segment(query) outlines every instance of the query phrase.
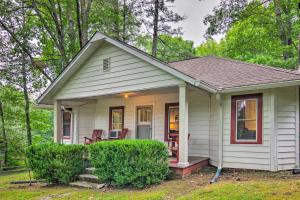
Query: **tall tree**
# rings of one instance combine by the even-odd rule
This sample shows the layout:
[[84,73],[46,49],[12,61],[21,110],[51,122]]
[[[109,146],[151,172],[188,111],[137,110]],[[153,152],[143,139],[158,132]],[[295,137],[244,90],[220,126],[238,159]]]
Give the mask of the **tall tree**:
[[224,52],[227,56],[244,60],[255,60],[255,62],[262,62],[277,66],[286,66],[296,65],[295,60],[298,56],[298,49],[297,45],[299,32],[299,23],[298,0],[292,0],[283,1],[273,0],[254,0],[250,1],[238,0],[232,0],[230,1],[222,1],[214,10],[213,14],[208,15],[203,22],[209,25],[206,34],[209,37],[218,34],[226,33],[227,52]]
[[22,36],[22,32],[19,31],[21,26],[20,21],[22,21],[22,14],[23,2],[20,0],[12,1],[4,0],[0,2],[0,20],[1,42],[1,46],[2,50],[1,54],[2,58],[5,58],[6,51],[5,50],[9,49],[11,43],[15,43],[18,47],[26,56],[29,60],[32,67],[39,71],[42,75],[50,81],[54,80],[48,72],[50,70],[49,66],[43,64],[34,56],[38,54],[38,51],[34,44],[33,40],[33,36],[37,33],[35,28],[32,26],[30,37],[28,40],[24,41]]
[[80,45],[81,48],[87,43],[88,39],[88,31],[89,19],[90,11],[92,3],[92,0],[76,0],[77,22]]
[[[176,23],[180,21],[184,20],[184,16],[182,16],[175,12],[171,10],[167,4],[172,4],[176,0],[145,0],[140,3],[140,9],[144,11],[144,15],[142,15],[143,19],[141,21],[144,23],[147,30],[152,36],[152,54],[155,58],[157,55],[157,44],[159,39],[159,35],[161,34],[176,35],[181,34],[181,28],[172,28],[171,23]],[[149,30],[151,29],[152,31]]]

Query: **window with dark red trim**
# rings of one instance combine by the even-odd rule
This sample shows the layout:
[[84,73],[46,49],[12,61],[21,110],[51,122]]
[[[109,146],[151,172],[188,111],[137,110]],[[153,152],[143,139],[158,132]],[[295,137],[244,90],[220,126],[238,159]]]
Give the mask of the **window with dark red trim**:
[[117,107],[110,107],[109,110],[109,130],[122,130],[124,127],[124,106],[119,106]]
[[66,139],[70,139],[71,131],[71,112],[69,111],[63,111],[63,138]]
[[251,94],[247,95],[232,96],[231,101],[231,144],[262,144],[262,94]]
[[167,141],[170,136],[170,134],[178,134],[179,132],[179,103],[166,103],[165,106],[165,141]]

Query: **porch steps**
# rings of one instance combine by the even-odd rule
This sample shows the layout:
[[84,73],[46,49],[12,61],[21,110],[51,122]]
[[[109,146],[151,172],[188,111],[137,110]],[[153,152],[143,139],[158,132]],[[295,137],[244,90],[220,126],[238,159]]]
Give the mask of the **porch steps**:
[[91,167],[87,167],[89,168],[85,168],[87,169],[85,170],[87,174],[93,174],[95,170],[95,168]]
[[84,181],[94,183],[99,183],[100,181],[98,177],[94,175],[90,174],[81,174],[80,176],[79,174],[79,179],[80,181]]
[[102,184],[89,182],[85,181],[75,181],[77,182],[73,182],[69,184],[70,186],[77,187],[85,188],[94,189],[100,189],[105,187],[106,185],[107,184]]
[[93,168],[89,167],[85,169],[85,174],[83,174],[79,175],[78,180],[78,181],[73,182],[68,185],[75,187],[79,187],[93,189],[100,189],[106,187],[106,184],[100,182],[99,178],[97,176],[93,175],[95,168]]

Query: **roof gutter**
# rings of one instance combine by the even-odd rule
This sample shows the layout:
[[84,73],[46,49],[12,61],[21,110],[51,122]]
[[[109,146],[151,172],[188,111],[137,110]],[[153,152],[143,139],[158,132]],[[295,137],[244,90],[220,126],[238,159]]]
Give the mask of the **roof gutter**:
[[217,90],[213,88],[213,87],[202,81],[198,81],[198,80],[194,82],[194,86],[195,86],[209,92],[213,94],[216,94],[217,92]]
[[285,81],[270,83],[262,84],[252,85],[244,86],[234,87],[226,89],[218,89],[218,92],[221,93],[227,93],[240,92],[250,90],[268,89],[274,88],[285,87],[300,85],[300,80],[288,80],[290,81]]

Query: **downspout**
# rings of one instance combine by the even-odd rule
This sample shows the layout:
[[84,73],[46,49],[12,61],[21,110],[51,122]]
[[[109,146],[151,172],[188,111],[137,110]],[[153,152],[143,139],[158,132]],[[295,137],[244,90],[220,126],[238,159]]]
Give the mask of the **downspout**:
[[218,141],[219,139],[218,144],[219,145],[218,152],[218,167],[215,176],[211,179],[210,183],[212,184],[218,181],[219,176],[221,175],[223,160],[223,98],[221,94],[219,93],[217,93],[216,96],[217,102],[218,100],[219,111],[219,115],[218,132],[219,134]]

